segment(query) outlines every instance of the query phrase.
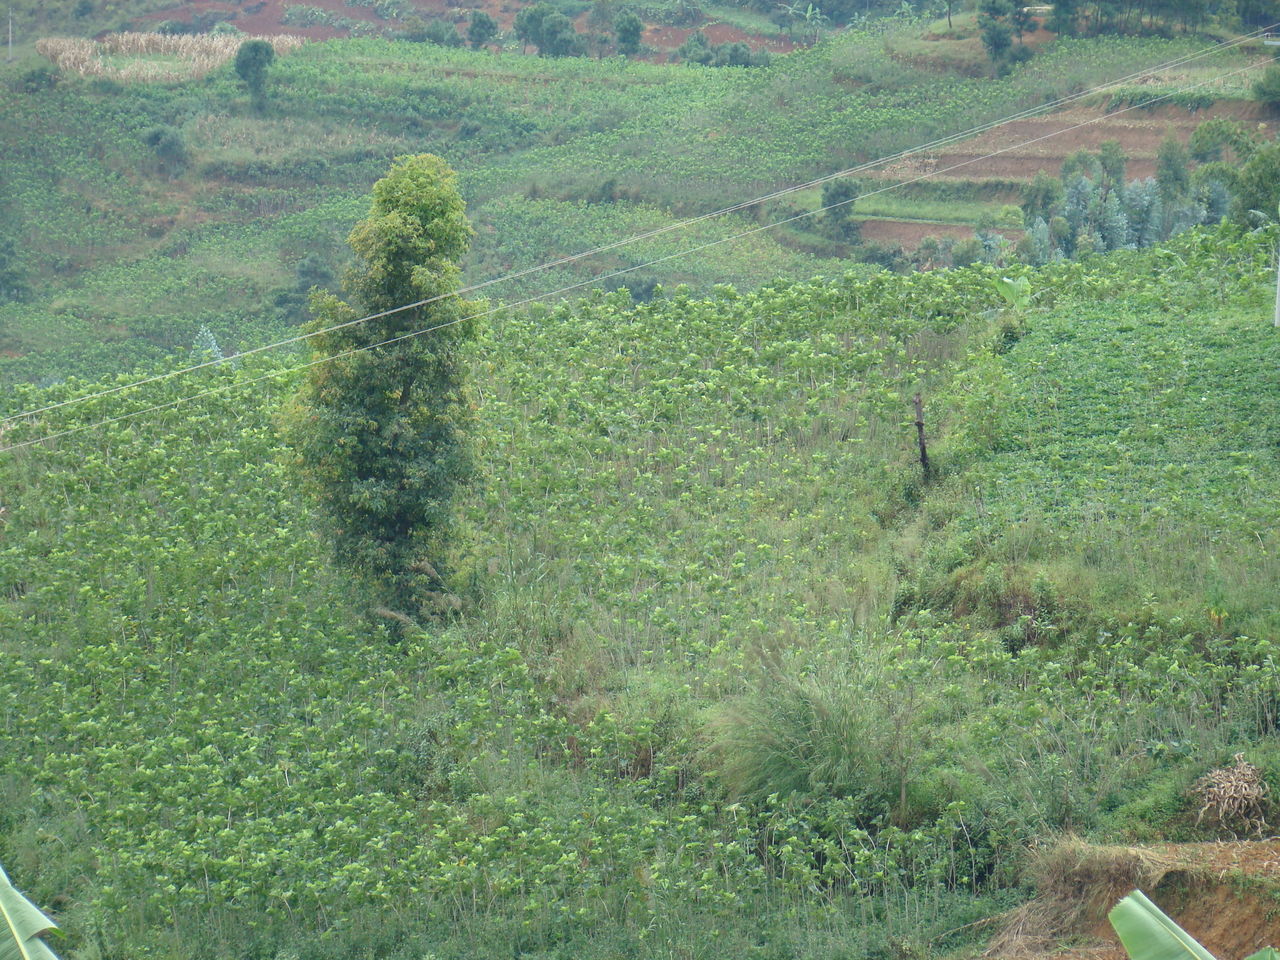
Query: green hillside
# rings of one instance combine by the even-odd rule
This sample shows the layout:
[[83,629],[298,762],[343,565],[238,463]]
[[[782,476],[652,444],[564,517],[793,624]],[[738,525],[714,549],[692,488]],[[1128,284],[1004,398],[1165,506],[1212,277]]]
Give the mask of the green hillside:
[[[1203,772],[1243,750],[1280,787],[1274,671],[1278,341],[1269,319],[1274,233],[1224,229],[1186,234],[1166,247],[1026,270],[1034,300],[1021,311],[1004,305],[991,268],[769,284],[754,292],[666,289],[639,307],[619,291],[549,309],[495,314],[470,352],[482,479],[468,495],[456,559],[463,616],[394,644],[361,616],[362,601],[326,559],[278,438],[279,412],[296,381],[286,358],[257,358],[5,425],[7,445],[213,389],[204,399],[0,454],[0,863],[68,931],[64,957],[348,958],[895,957],[973,953],[991,928],[972,924],[1019,900],[1024,850],[1064,830],[1108,840],[1208,837],[1185,790]],[[17,388],[0,400],[5,415],[100,390],[80,381]],[[921,482],[910,409],[922,391],[938,478]]]
[[[314,42],[280,56],[270,70],[264,112],[255,113],[230,64],[182,81],[123,80],[118,71],[149,56],[108,56],[101,75],[52,71],[43,57],[0,67],[0,136],[8,146],[0,160],[0,295],[19,294],[0,306],[0,380],[47,382],[71,375],[100,377],[189,348],[203,325],[230,351],[277,339],[305,318],[305,290],[334,282],[345,261],[344,235],[363,209],[367,189],[394,156],[426,150],[440,154],[462,173],[464,193],[480,234],[466,267],[467,282],[480,282],[606,243],[965,129],[1202,49],[1203,38],[1064,37],[1004,78],[950,76],[894,60],[885,38],[916,26],[874,23],[760,67],[709,67],[573,57],[556,59],[374,39]],[[638,270],[603,282],[645,294],[655,283],[752,287],[772,276],[840,275],[861,252],[823,235],[816,217],[693,257],[651,262],[819,206],[808,195],[699,224],[487,290],[509,302],[632,267]],[[1234,49],[1197,61],[1196,70],[1238,70],[1251,61]],[[1143,87],[1153,94],[1189,81],[1180,73]],[[928,195],[935,210],[962,193]],[[993,211],[1011,198],[983,195]]]

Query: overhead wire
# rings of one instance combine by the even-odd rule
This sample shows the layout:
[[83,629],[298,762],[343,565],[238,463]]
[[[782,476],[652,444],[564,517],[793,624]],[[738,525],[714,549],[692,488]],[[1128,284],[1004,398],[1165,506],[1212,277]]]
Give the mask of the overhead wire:
[[[317,365],[337,361],[366,351],[385,347],[465,322],[522,306],[674,259],[737,240],[914,183],[929,179],[1099,122],[1104,117],[1094,117],[1076,124],[935,170],[853,197],[707,242],[670,254],[510,303],[503,303],[488,309],[383,340],[273,371],[251,378],[238,380],[137,410],[43,435],[39,437],[0,447],[1,454],[168,409],[196,400],[293,374]],[[1269,59],[1157,96],[1110,113],[1108,117],[1147,107],[1222,79],[1252,70],[1265,63],[1273,63],[1278,58]]]
[[[586,259],[639,242],[778,199],[882,166],[935,150],[1008,124],[1045,113],[1112,89],[1247,43],[1279,26],[1279,22],[1091,88],[1039,104],[994,121],[990,121],[898,152],[696,216],[467,286],[320,329],[312,330],[242,351],[235,356],[242,358],[293,345],[323,335],[451,298],[460,298],[500,283],[505,283]],[[212,359],[0,418],[1,425],[71,405],[87,402],[202,370],[224,362],[219,359]],[[608,274],[592,278],[591,283],[617,275]],[[542,295],[537,299],[565,291],[558,290]],[[858,200],[882,190],[851,199]],[[564,289],[576,289],[581,285],[576,284]]]

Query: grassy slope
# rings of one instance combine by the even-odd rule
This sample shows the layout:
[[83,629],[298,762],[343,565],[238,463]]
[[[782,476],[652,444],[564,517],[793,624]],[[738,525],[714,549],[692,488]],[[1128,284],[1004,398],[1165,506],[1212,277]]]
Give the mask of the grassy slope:
[[[354,615],[360,604],[326,563],[288,480],[272,420],[285,386],[220,397],[0,459],[6,493],[0,539],[0,725],[8,732],[0,788],[0,860],[72,929],[69,955],[274,956],[500,956],[875,956],[894,941],[945,950],[943,934],[991,910],[1029,838],[1064,826],[1102,836],[1185,831],[1188,779],[1238,748],[1268,762],[1275,682],[1267,642],[1234,639],[1233,624],[1274,635],[1275,421],[1277,344],[1267,320],[1269,238],[1224,237],[1053,268],[1033,277],[1042,309],[1000,318],[989,270],[774,286],[755,294],[669,299],[633,311],[615,296],[543,313],[498,317],[474,350],[484,482],[464,506],[466,620],[392,649]],[[925,389],[942,479],[924,492],[911,461],[908,396]],[[152,397],[98,401],[45,419],[35,429],[118,413],[178,393],[173,383]],[[725,806],[725,783],[748,790],[752,769],[802,792]],[[810,702],[853,726],[837,737],[804,719]],[[850,786],[839,758],[864,741],[873,752]],[[15,409],[74,394],[64,386],[10,398]],[[753,731],[800,736],[780,760]],[[208,373],[207,387],[260,371]],[[884,826],[891,812],[918,833]]]
[[[228,70],[187,85],[118,87],[74,81],[30,95],[3,88],[0,133],[19,146],[0,167],[8,203],[0,218],[15,239],[34,294],[29,303],[0,307],[0,350],[25,356],[4,361],[9,379],[45,379],[77,372],[94,376],[187,345],[204,323],[230,348],[270,338],[297,320],[298,264],[315,253],[336,270],[342,259],[341,239],[361,211],[367,186],[396,154],[426,149],[441,152],[458,167],[480,235],[468,271],[473,282],[582,249],[585,240],[611,240],[972,124],[1189,50],[1191,41],[1106,40],[1064,44],[1009,81],[948,79],[942,103],[936,74],[896,64],[885,54],[881,37],[852,31],[760,70],[675,68],[617,61],[558,61],[365,40],[318,43],[282,59],[272,70],[271,108],[261,118],[250,113]],[[643,270],[637,279],[751,285],[765,276],[839,273],[839,265],[761,235],[753,243]],[[715,239],[750,225],[734,217],[492,291],[510,300]],[[180,129],[192,156],[185,172],[163,172],[140,138],[158,124]],[[582,206],[605,191],[617,201]],[[37,124],[46,133],[36,140],[21,134]]]

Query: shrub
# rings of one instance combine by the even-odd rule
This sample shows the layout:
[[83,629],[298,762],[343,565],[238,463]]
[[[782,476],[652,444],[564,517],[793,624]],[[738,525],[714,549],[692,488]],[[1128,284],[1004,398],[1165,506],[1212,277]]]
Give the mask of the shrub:
[[1272,107],[1280,106],[1280,65],[1273,64],[1267,68],[1263,75],[1253,84],[1252,93],[1254,98]]

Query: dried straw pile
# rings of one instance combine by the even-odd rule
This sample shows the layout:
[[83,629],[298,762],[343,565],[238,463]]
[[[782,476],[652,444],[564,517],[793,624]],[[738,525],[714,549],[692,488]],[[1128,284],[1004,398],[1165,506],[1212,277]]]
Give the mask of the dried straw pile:
[[[201,77],[231,60],[247,37],[232,35],[179,35],[128,32],[108,35],[97,41],[78,38],[43,38],[36,43],[36,50],[63,71],[84,76],[104,76],[123,81],[176,81]],[[280,55],[296,49],[306,42],[302,37],[283,35],[266,38]]]
[[1191,789],[1191,793],[1201,801],[1202,805],[1197,818],[1198,825],[1208,813],[1222,827],[1234,833],[1234,827],[1239,826],[1260,836],[1267,827],[1265,815],[1269,802],[1269,789],[1259,769],[1245,760],[1243,752],[1234,755],[1234,766],[1214,770],[1199,779]]

